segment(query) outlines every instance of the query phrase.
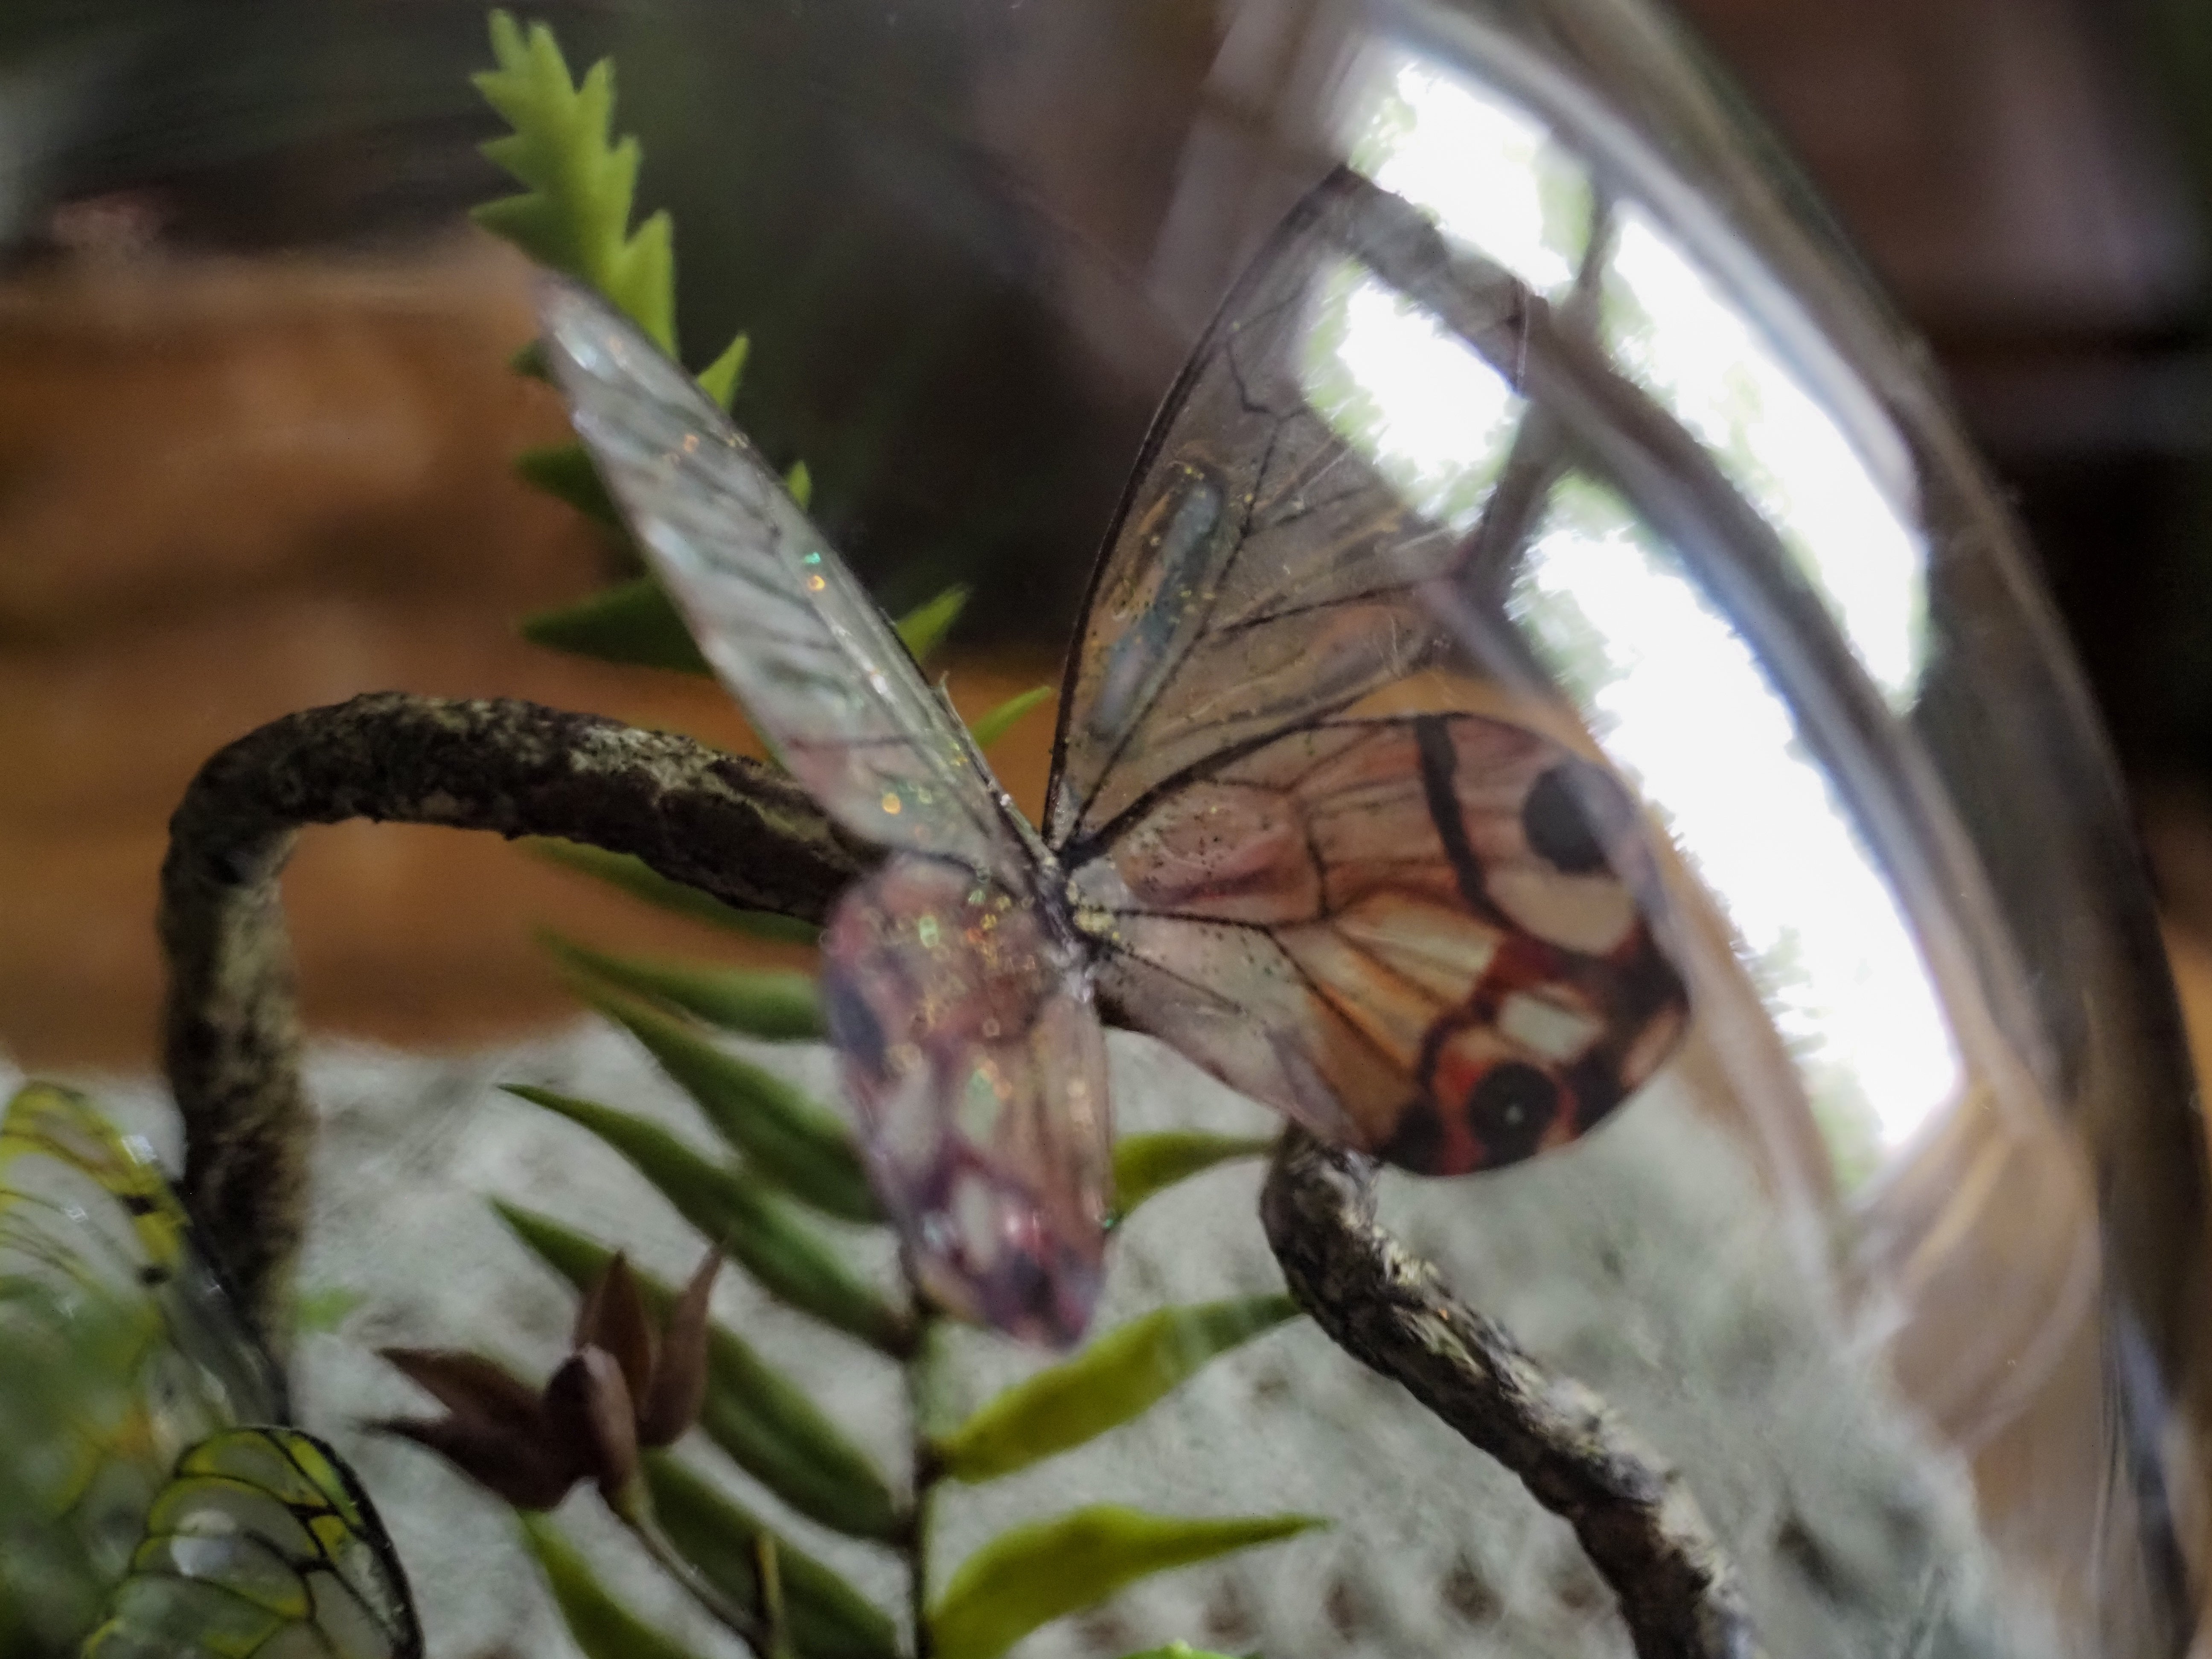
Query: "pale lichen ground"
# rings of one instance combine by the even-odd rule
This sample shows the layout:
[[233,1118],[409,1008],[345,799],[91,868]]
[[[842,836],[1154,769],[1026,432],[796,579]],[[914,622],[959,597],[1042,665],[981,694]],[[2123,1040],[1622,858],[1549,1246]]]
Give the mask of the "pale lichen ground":
[[[1390,1182],[1385,1217],[1537,1355],[1595,1387],[1679,1467],[1741,1565],[1767,1651],[1803,1659],[2055,1654],[2023,1587],[2006,1585],[1977,1537],[1965,1468],[1916,1430],[1770,1222],[1765,1204],[1726,1141],[1658,1085],[1598,1137],[1510,1176],[1449,1183]],[[1328,1516],[1330,1528],[1218,1565],[1163,1576],[1030,1639],[1020,1658],[1123,1653],[1172,1639],[1288,1659],[1310,1655],[1626,1656],[1626,1632],[1571,1535],[1500,1470],[1300,1322],[1217,1364],[1140,1423],[985,1489],[950,1488],[937,1532],[939,1577],[1004,1525],[1091,1501],[1203,1516],[1296,1510]],[[361,1432],[362,1419],[428,1407],[371,1352],[380,1345],[470,1346],[541,1375],[566,1339],[569,1297],[508,1235],[482,1200],[494,1194],[555,1213],[672,1275],[695,1261],[700,1243],[644,1183],[580,1130],[496,1091],[501,1082],[537,1082],[641,1109],[704,1142],[704,1125],[625,1037],[592,1025],[555,1040],[454,1060],[325,1047],[310,1066],[324,1120],[307,1290],[361,1297],[337,1331],[306,1337],[298,1363],[300,1414],[356,1462],[410,1567],[435,1659],[552,1659],[572,1651],[501,1510],[421,1450]],[[1200,1300],[1280,1287],[1256,1221],[1257,1164],[1219,1170],[1153,1200],[1119,1237],[1102,1321],[1116,1322],[1168,1298]],[[907,1429],[901,1380],[890,1365],[760,1296],[735,1272],[723,1276],[718,1310],[793,1373],[866,1449],[901,1468]],[[1123,1127],[1259,1128],[1268,1120],[1151,1042],[1117,1037],[1114,1060]],[[562,1518],[639,1607],[707,1656],[735,1652],[579,1493]],[[793,1517],[737,1474],[734,1487],[890,1607],[903,1605],[901,1577],[888,1558]],[[955,1346],[954,1395],[972,1402],[1036,1362],[993,1339],[963,1335]],[[172,1153],[175,1131],[153,1085],[107,1083],[101,1097]],[[773,1061],[817,1088],[829,1081],[825,1054],[788,1048]],[[878,1238],[852,1237],[888,1279],[894,1264]]]

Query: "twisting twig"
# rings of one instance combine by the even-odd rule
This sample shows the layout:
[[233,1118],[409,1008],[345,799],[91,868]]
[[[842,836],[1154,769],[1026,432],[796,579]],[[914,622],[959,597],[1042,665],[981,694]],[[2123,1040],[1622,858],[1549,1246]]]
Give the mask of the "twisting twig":
[[565,838],[636,856],[659,873],[736,904],[818,921],[833,898],[878,856],[835,829],[796,784],[764,765],[684,738],[516,701],[457,702],[381,693],[284,717],[227,746],[201,768],[173,817],[161,883],[160,933],[169,970],[163,1057],[184,1121],[187,1149],[183,1196],[264,1335],[283,1345],[291,1269],[303,1232],[313,1121],[301,1089],[292,960],[276,884],[300,826],[364,818]]
[[1617,1598],[1640,1659],[1753,1659],[1759,1651],[1730,1565],[1680,1477],[1632,1437],[1607,1406],[1583,1385],[1552,1374],[1521,1350],[1498,1324],[1451,1297],[1432,1267],[1410,1255],[1376,1222],[1372,1162],[1291,1131],[1280,1143],[1262,1195],[1262,1223],[1295,1298],[1340,1347],[1402,1386],[1462,1437],[1510,1469],[1543,1506],[1566,1520]]
[[[303,1230],[313,1122],[299,1078],[300,1033],[277,880],[299,827],[362,817],[569,839],[639,858],[659,873],[738,905],[819,921],[836,895],[878,856],[836,830],[791,781],[767,767],[684,738],[518,702],[453,702],[385,693],[285,717],[232,744],[203,767],[173,817],[162,881],[161,935],[171,972],[164,1055],[186,1131],[185,1200],[264,1332],[279,1342],[289,1326],[291,1272]],[[1589,1391],[1543,1372],[1496,1325],[1456,1302],[1374,1224],[1367,1165],[1293,1133],[1277,1158],[1262,1206],[1268,1236],[1297,1298],[1334,1341],[1407,1388],[1459,1432],[1513,1470],[1542,1504],[1567,1519],[1617,1595],[1638,1653],[1647,1659],[1752,1659],[1757,1651],[1726,1561],[1676,1477],[1636,1444]]]

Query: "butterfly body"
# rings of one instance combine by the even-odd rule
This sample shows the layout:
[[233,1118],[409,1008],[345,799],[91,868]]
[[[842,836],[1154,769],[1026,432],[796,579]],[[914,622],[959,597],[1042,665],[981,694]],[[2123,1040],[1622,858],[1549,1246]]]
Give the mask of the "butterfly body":
[[[765,463],[691,380],[594,296],[549,282],[539,304],[551,364],[607,484],[713,663],[825,811],[894,856],[842,899],[825,933],[824,994],[876,1182],[925,1288],[953,1310],[1053,1342],[1079,1333],[1099,1279],[1111,1127],[1097,1003],[1320,1135],[1429,1175],[1493,1168],[1559,1145],[1592,1127],[1652,1075],[1687,1024],[1688,994],[1660,941],[1661,889],[1640,813],[1620,781],[1547,710],[1503,703],[1483,679],[1467,572],[1484,541],[1418,512],[1346,437],[1316,361],[1339,328],[1330,312],[1363,265],[1362,236],[1401,235],[1390,213],[1360,215],[1368,185],[1340,173],[1295,211],[1225,304],[1158,417],[1095,577],[1064,687],[1042,835],[1012,811],[963,728]],[[1541,303],[1516,294],[1464,308],[1495,332]]]

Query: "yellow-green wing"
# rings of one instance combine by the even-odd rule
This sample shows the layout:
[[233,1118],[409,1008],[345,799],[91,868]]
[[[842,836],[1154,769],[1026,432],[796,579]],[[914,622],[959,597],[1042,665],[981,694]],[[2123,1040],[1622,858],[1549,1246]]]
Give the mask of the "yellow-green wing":
[[282,1393],[272,1369],[229,1310],[214,1276],[193,1249],[188,1222],[144,1146],[119,1134],[81,1094],[35,1084],[18,1091],[0,1117],[0,1436],[9,1449],[0,1459],[0,1652],[61,1650],[93,1624],[106,1591],[126,1570],[149,1508],[185,1448],[239,1421],[280,1418]]
[[109,1600],[107,1616],[84,1644],[82,1659],[421,1659],[422,1640],[399,1563],[358,1482],[326,1445],[296,1429],[262,1427],[228,1430],[189,1449],[153,1504],[129,1573]]

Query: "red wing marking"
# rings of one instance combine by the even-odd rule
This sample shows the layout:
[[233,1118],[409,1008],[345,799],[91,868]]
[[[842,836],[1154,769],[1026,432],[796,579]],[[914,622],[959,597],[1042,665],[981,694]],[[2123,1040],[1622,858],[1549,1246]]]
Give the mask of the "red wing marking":
[[1230,1082],[1328,1135],[1427,1173],[1454,1173],[1516,1161],[1587,1131],[1644,1081],[1670,1051],[1686,1017],[1686,992],[1645,918],[1656,884],[1633,804],[1607,773],[1529,729],[1471,714],[1413,714],[1326,720],[1228,760],[1214,773],[1167,787],[1071,879],[1103,945],[1102,986],[1127,1012]]

